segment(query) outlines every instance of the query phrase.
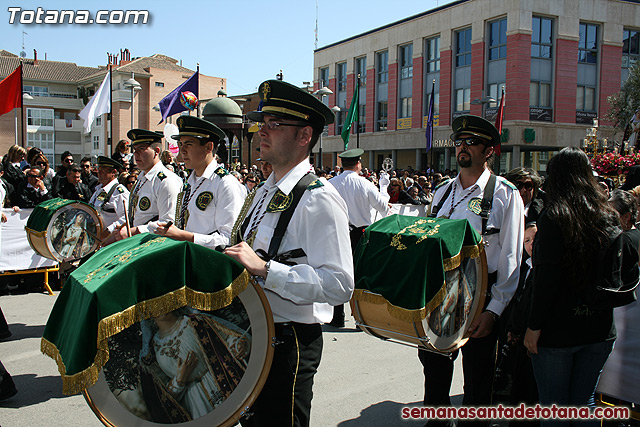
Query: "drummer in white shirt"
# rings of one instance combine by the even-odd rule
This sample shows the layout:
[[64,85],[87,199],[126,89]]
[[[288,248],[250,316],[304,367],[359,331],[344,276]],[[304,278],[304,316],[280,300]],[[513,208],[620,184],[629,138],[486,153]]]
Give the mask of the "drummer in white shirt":
[[105,156],[98,156],[97,166],[98,166],[98,184],[89,202],[96,210],[102,219],[104,227],[101,238],[105,239],[119,226],[125,223],[126,216],[125,202],[129,197],[129,192],[126,187],[120,184],[117,179],[119,171],[123,169],[123,165],[117,161]]
[[[360,175],[362,168],[361,157],[364,153],[364,149],[356,148],[344,152],[339,155],[344,172],[328,180],[336,189],[347,205],[352,252],[356,246],[363,234],[365,228],[377,220],[387,216],[390,208],[387,187],[390,182],[387,173],[382,174],[380,180],[380,190],[370,181]],[[344,327],[344,305],[334,306],[334,315],[332,320],[329,324],[335,327]]]
[[175,224],[167,227],[165,222],[155,232],[177,240],[193,242],[212,249],[223,248],[228,245],[234,222],[239,214],[245,198],[242,184],[219,164],[215,161],[215,155],[225,137],[224,132],[217,126],[205,120],[190,116],[180,116],[177,121],[179,133],[173,137],[178,143],[186,167],[192,170],[178,199]]

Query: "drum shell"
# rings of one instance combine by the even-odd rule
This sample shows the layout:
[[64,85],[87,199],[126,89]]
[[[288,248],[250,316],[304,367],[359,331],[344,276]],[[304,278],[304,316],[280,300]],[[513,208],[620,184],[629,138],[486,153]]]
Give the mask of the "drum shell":
[[[252,337],[250,361],[241,382],[230,396],[221,405],[202,417],[180,424],[180,425],[197,427],[214,425],[228,427],[235,425],[242,416],[244,412],[248,410],[258,396],[267,379],[273,358],[275,331],[272,313],[266,296],[258,284],[251,280],[248,286],[238,297],[245,307],[251,320]],[[101,422],[107,426],[126,426],[130,425],[151,426],[164,426],[172,424],[164,424],[143,420],[130,412],[118,402],[109,388],[102,370],[97,383],[84,391],[85,400]]]
[[396,341],[437,352],[446,353],[457,350],[465,344],[470,335],[468,328],[482,311],[484,307],[488,278],[486,256],[483,249],[475,262],[480,273],[480,277],[472,307],[466,320],[464,330],[458,332],[457,337],[445,338],[440,338],[432,330],[429,325],[431,313],[427,313],[421,321],[412,321],[402,320],[390,313],[396,308],[382,296],[365,291],[361,293],[355,293],[350,302],[352,313],[359,327],[371,335],[382,339]]
[[[91,205],[81,202],[57,198],[42,203],[36,206],[30,216],[25,229],[29,243],[35,252],[46,258],[61,262],[65,259],[76,259],[87,255],[98,249],[99,245],[98,239],[101,234],[104,227],[102,220],[97,212]],[[54,230],[65,217],[61,216],[67,212],[82,212],[85,216],[85,230],[87,227],[87,217],[90,221],[91,225],[95,224],[95,232],[91,238],[92,242],[80,257],[67,257],[62,255],[54,243]],[[59,231],[63,233],[65,230]]]

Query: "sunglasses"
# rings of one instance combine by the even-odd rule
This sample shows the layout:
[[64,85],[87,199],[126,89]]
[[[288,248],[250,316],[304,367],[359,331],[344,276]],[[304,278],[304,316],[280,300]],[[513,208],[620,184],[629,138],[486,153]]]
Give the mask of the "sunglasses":
[[515,186],[520,190],[523,188],[527,190],[531,190],[534,189],[534,185],[530,182],[521,182],[517,181],[516,183],[515,181]]
[[257,123],[258,128],[261,130],[265,127],[269,129],[270,130],[276,130],[281,126],[302,127],[309,126],[306,124],[297,124],[283,123],[274,121],[271,121],[267,122],[261,122]]
[[252,180],[246,180],[246,182],[255,183],[256,183],[256,180],[250,179]]
[[29,174],[26,176],[29,178],[39,178],[40,176],[41,175]]
[[456,147],[460,147],[463,143],[467,146],[473,146],[481,144],[484,144],[484,141],[480,139],[470,138],[466,139],[458,139],[453,142]]
[[41,166],[45,166],[48,164],[45,162],[36,162],[36,164]]

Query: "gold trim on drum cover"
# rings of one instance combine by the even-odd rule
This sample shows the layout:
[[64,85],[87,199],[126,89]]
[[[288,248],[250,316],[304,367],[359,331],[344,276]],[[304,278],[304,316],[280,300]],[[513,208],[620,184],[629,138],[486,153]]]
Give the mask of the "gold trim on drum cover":
[[261,111],[263,113],[271,113],[269,112],[281,113],[289,115],[300,118],[304,120],[308,120],[309,119],[309,115],[292,110],[287,108],[271,106],[264,106]]
[[[420,322],[426,318],[427,314],[431,313],[434,309],[442,303],[447,293],[446,283],[445,282],[434,296],[422,309],[408,309],[397,306],[391,303],[382,295],[363,289],[355,289],[352,298],[356,300],[376,304],[386,304],[389,312],[391,316],[399,320],[407,322]],[[479,257],[484,251],[482,241],[476,246],[467,246],[462,248],[461,252],[453,257],[443,261],[443,266],[445,267],[445,271],[449,271],[459,267],[463,259],[469,258],[473,259]]]
[[229,305],[234,298],[247,288],[251,277],[245,269],[228,287],[220,291],[212,293],[206,293],[193,290],[185,286],[176,290],[152,299],[140,302],[120,312],[107,317],[101,320],[98,325],[97,352],[93,363],[86,369],[73,375],[66,375],[66,368],[57,348],[54,344],[44,338],[41,341],[41,352],[49,356],[56,361],[63,381],[63,394],[68,395],[80,393],[85,389],[96,383],[98,379],[99,372],[109,359],[108,338],[142,320],[159,316],[188,305],[193,308],[203,311],[213,311]]

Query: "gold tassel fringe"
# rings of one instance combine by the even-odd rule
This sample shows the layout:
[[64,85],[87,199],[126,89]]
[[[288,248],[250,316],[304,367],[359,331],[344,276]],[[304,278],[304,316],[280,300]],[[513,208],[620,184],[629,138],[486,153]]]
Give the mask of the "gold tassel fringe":
[[229,305],[235,297],[244,291],[253,278],[245,269],[228,287],[220,291],[212,293],[205,293],[193,290],[186,286],[153,299],[140,302],[122,311],[100,320],[98,324],[97,351],[93,363],[87,368],[73,375],[66,375],[66,367],[57,347],[43,337],[41,341],[41,351],[56,361],[63,381],[63,394],[68,395],[80,393],[97,382],[99,372],[109,359],[108,338],[118,333],[140,321],[165,314],[187,305],[200,311],[213,311]]

